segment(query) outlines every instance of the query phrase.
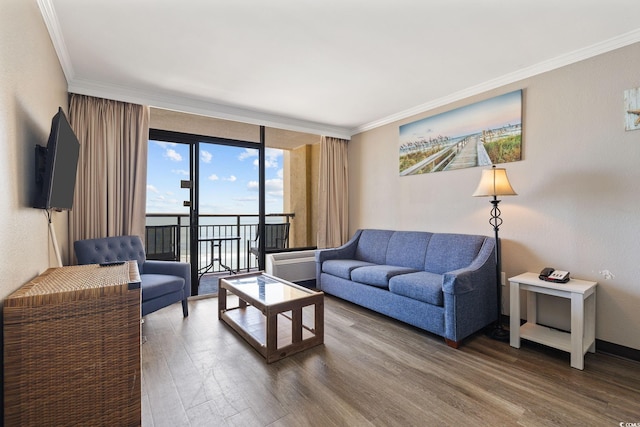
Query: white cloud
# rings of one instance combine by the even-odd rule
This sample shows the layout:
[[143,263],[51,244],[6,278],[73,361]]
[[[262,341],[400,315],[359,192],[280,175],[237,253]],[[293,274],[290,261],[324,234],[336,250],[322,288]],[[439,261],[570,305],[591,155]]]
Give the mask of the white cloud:
[[275,197],[283,197],[283,180],[276,178],[274,179],[266,180],[265,185],[265,190],[267,194]]
[[152,192],[157,194],[159,193],[158,189],[154,186],[149,184],[148,186],[147,184],[147,190],[148,192]]
[[279,167],[279,163],[280,159],[283,155],[283,151],[279,149],[267,148],[265,152],[265,168],[275,168]]
[[265,158],[265,168],[276,168],[278,167],[278,163],[277,159],[269,158]]
[[254,157],[258,157],[258,151],[257,149],[245,148],[245,152],[244,150],[238,157],[238,159],[242,161],[248,158]]
[[[279,160],[283,155],[283,151],[279,149],[270,148],[266,148],[265,153],[265,168],[277,168],[279,165]],[[243,160],[255,157],[252,164],[256,167],[259,167],[258,150],[254,149],[245,149],[238,157],[239,160]]]
[[[269,197],[270,196],[279,198],[283,197],[283,179],[274,178],[276,179],[265,180],[265,191]],[[247,186],[247,190],[252,191],[259,191],[259,186],[257,181],[250,181]]]
[[175,174],[185,176],[189,176],[189,172],[188,170],[180,169],[174,169],[170,171]]
[[210,163],[212,159],[213,155],[209,152],[204,150],[201,150],[201,160],[205,163]]
[[168,158],[173,161],[182,161],[182,156],[176,151],[172,149],[167,149],[165,152],[164,156]]
[[150,141],[161,147],[166,149],[168,147],[172,147],[177,145],[178,144],[174,142],[160,141],[159,141],[154,140]]
[[231,174],[228,178],[224,178],[225,181],[234,182],[237,180],[236,176],[232,175]]
[[216,181],[220,179],[219,178],[216,174],[213,174],[209,176],[208,179],[212,181]]

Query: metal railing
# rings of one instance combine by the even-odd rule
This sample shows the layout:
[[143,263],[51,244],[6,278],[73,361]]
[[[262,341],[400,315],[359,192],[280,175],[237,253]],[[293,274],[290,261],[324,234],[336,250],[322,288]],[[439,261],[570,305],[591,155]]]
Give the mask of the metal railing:
[[[198,237],[199,241],[199,250],[198,269],[206,269],[212,262],[213,264],[208,271],[213,273],[226,271],[225,266],[229,267],[235,271],[245,271],[249,269],[257,268],[257,259],[249,253],[250,243],[256,240],[259,216],[251,214],[202,214],[199,218]],[[148,259],[178,260],[185,262],[191,262],[191,251],[188,214],[150,213],[146,215],[146,253]],[[295,213],[275,213],[266,215],[265,223],[291,223],[291,219],[295,218]],[[211,239],[221,239],[216,241],[220,247],[211,244]]]

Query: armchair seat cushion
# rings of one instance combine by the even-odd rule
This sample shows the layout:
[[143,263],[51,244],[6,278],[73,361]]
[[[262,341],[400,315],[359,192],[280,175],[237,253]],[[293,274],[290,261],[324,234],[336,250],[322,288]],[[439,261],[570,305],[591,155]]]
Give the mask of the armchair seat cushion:
[[328,260],[322,264],[322,271],[329,274],[349,280],[351,280],[351,272],[355,269],[361,267],[368,266],[372,266],[376,264],[369,262],[351,259],[339,259],[337,260]]
[[141,274],[141,288],[144,301],[159,297],[168,294],[181,291],[184,287],[184,278],[176,276],[157,274]]
[[389,282],[389,288],[390,292],[430,304],[440,306],[444,306],[444,297],[442,289],[443,281],[443,275],[424,271],[410,273],[392,277]]

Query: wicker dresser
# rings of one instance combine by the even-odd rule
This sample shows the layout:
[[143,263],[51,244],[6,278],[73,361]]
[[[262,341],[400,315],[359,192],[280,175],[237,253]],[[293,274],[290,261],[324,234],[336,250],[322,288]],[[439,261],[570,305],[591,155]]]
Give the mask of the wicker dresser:
[[136,426],[141,424],[140,331],[140,280],[136,262],[129,262],[121,265],[104,267],[89,265],[52,268],[25,285],[4,300],[4,405],[5,426],[75,425]]

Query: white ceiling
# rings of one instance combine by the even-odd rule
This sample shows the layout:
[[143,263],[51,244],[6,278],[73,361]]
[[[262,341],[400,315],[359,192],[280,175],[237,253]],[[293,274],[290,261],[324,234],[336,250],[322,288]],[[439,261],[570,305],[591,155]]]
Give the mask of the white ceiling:
[[305,132],[344,137],[433,108],[636,42],[640,41],[640,1],[634,0],[90,0],[37,0],[72,92]]

